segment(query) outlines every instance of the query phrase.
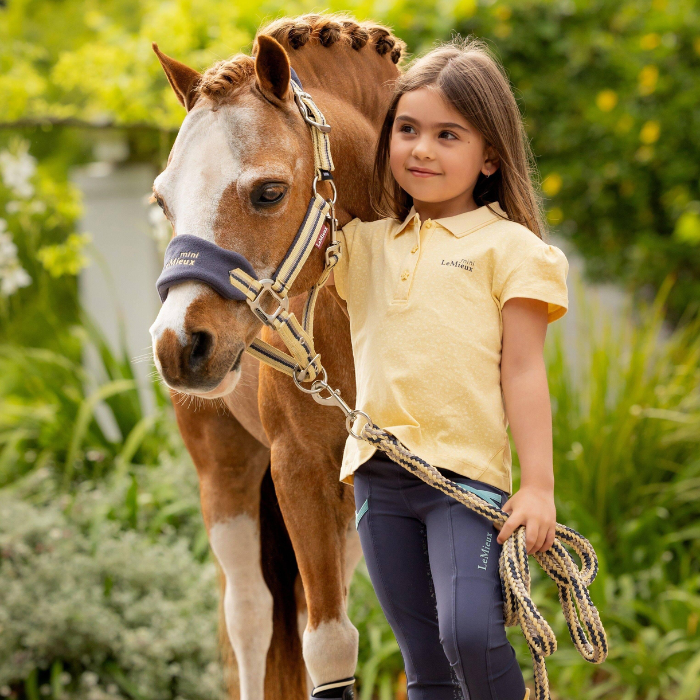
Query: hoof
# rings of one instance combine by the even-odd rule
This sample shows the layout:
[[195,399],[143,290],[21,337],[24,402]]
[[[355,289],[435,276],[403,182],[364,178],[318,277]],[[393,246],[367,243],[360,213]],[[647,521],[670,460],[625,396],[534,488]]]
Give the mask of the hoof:
[[347,678],[323,684],[314,688],[311,696],[311,700],[322,698],[332,700],[354,700],[354,677]]

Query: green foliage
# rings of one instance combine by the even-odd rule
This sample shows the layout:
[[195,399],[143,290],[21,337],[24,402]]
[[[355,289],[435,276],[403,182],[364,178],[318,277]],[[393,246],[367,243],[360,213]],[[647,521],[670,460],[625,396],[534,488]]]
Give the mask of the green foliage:
[[67,325],[78,321],[76,274],[82,262],[77,251],[70,255],[63,254],[63,278],[51,279],[39,258],[43,256],[54,271],[59,271],[57,254],[65,246],[76,248],[73,237],[77,218],[81,212],[80,198],[77,189],[63,177],[56,177],[55,167],[51,160],[41,161],[29,153],[29,142],[15,134],[0,140],[0,336],[5,343],[10,340],[17,345],[28,344],[56,349],[69,357],[77,358],[79,347],[66,336]]
[[[172,430],[173,417],[168,402],[158,386],[154,385],[159,401],[158,412],[148,416],[143,413],[131,363],[126,356],[116,357],[94,327],[76,325],[73,330],[83,348],[91,347],[94,355],[102,361],[101,377],[88,374],[82,364],[50,350],[9,345],[0,346],[0,486],[11,483],[33,469],[47,467],[60,476],[64,488],[69,488],[75,480],[94,479],[117,468],[126,468],[133,460],[147,464],[157,464],[164,454],[176,450]],[[118,430],[120,437],[116,442],[109,437],[104,426],[107,420]],[[98,407],[110,417],[98,421],[96,414]]]
[[[199,518],[194,470],[185,460],[184,469],[172,463],[178,478],[151,484],[154,490],[139,490],[135,497],[125,482],[142,479],[147,483],[153,476],[135,470],[131,478],[112,478],[99,485],[85,481],[77,492],[56,502],[45,502],[46,495],[54,491],[49,470],[34,473],[14,495],[6,489],[0,493],[0,589],[4,593],[0,613],[0,693],[33,700],[39,697],[105,700],[159,698],[216,700],[225,697],[217,650],[217,597],[216,570],[212,561],[203,562],[192,554],[191,533],[167,523],[167,503],[155,501],[168,489],[179,496],[169,505],[187,509]],[[133,517],[135,528],[125,530],[119,511],[141,507],[151,510],[151,518]],[[27,500],[44,501],[41,505],[30,505]],[[153,531],[160,534],[154,542]]]
[[[590,278],[619,280],[649,297],[670,271],[678,278],[667,307],[670,318],[677,321],[688,304],[700,298],[700,171],[698,113],[700,90],[696,76],[700,66],[700,11],[693,0],[499,0],[485,3],[475,0],[364,2],[333,2],[325,9],[348,11],[360,19],[370,18],[390,24],[415,54],[448,37],[453,30],[486,38],[502,59],[518,95],[543,178],[550,223],[577,245],[587,258]],[[0,15],[0,90],[6,99],[0,102],[0,121],[81,119],[97,124],[145,125],[175,131],[185,116],[150,47],[155,40],[165,52],[200,71],[217,61],[250,47],[256,29],[268,19],[319,9],[307,0],[292,3],[272,0],[253,6],[204,0],[194,9],[190,2],[136,2],[111,0],[95,6],[76,0],[58,3],[12,1]],[[163,162],[171,139],[161,142],[159,157]]]
[[66,275],[77,275],[88,263],[88,259],[84,252],[85,245],[90,242],[90,234],[80,234],[74,233],[69,235],[64,243],[44,247],[37,251],[37,257],[52,277],[60,277]]
[[694,0],[605,0],[585,1],[501,0],[456,24],[455,30],[488,38],[503,62],[516,90],[542,174],[550,223],[574,242],[586,258],[589,277],[619,281],[639,291],[657,290],[669,271],[678,279],[668,301],[669,319],[678,320],[687,306],[700,298],[700,239],[697,214],[700,203],[700,144],[699,131],[700,9]]

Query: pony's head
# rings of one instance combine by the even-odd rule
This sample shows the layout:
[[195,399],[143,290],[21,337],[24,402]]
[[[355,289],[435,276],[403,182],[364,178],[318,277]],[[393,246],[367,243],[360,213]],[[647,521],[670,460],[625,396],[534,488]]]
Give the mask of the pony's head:
[[[259,279],[270,278],[289,247],[304,217],[311,194],[314,169],[313,147],[309,129],[295,103],[290,83],[291,71],[287,50],[273,36],[294,47],[294,23],[282,20],[267,28],[269,35],[259,34],[253,48],[254,59],[242,54],[216,64],[202,74],[162,53],[154,43],[153,47],[171,85],[187,113],[171,151],[165,170],[154,180],[153,194],[173,227],[174,236],[191,234],[241,254],[249,261]],[[167,385],[176,390],[213,398],[233,391],[239,379],[241,355],[262,327],[245,302],[225,298],[202,282],[185,281],[171,287],[151,331],[156,366]],[[315,15],[317,21],[302,41],[330,47],[337,44],[358,52],[365,44],[373,44],[375,57],[389,54],[394,72],[403,47],[384,30],[373,33],[355,22],[334,22]],[[323,269],[324,251],[315,249],[293,285],[290,296],[309,289]]]

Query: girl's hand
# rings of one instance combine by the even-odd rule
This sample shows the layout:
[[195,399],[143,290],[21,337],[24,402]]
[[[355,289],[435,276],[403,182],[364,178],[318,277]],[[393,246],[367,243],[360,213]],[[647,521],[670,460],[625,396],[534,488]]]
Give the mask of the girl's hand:
[[531,554],[548,550],[554,542],[556,522],[556,511],[552,489],[543,489],[532,486],[525,486],[518,491],[502,506],[502,510],[510,514],[500,531],[497,540],[499,544],[503,544],[510,535],[521,525],[525,525],[527,553]]

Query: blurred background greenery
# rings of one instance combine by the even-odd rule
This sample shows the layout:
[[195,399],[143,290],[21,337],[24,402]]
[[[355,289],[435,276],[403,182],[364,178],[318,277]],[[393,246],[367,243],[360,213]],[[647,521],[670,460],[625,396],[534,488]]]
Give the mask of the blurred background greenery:
[[[700,696],[700,449],[700,8],[689,0],[550,0],[333,2],[322,7],[306,2],[141,1],[6,0],[0,12],[0,696],[33,700],[44,697],[95,700],[223,697],[223,679],[216,648],[216,576],[199,510],[196,476],[180,440],[167,396],[154,384],[155,410],[144,411],[128,351],[109,342],[81,307],[76,275],[92,260],[90,235],[80,232],[81,194],[69,177],[74,167],[93,161],[93,147],[102,134],[116,134],[128,143],[128,161],[163,167],[183,115],[149,43],[199,70],[250,45],[257,27],[267,19],[315,10],[345,11],[389,24],[416,54],[456,31],[486,38],[503,61],[515,87],[541,173],[550,225],[585,257],[587,279],[612,281],[630,294],[631,306],[600,333],[591,331],[601,310],[589,303],[583,285],[570,288],[584,314],[576,343],[583,360],[574,372],[556,325],[550,329],[547,358],[554,417],[555,472],[558,520],[587,535],[599,554],[601,571],[590,591],[609,634],[610,655],[602,667],[585,663],[570,643],[553,585],[533,566],[533,597],[558,635],[559,649],[547,662],[554,699],[697,700]],[[358,689],[362,700],[406,698],[400,653],[361,564],[353,582],[350,615],[361,633]],[[519,629],[508,630],[527,680],[531,681],[530,657]],[[95,417],[98,405],[108,412],[116,433]],[[97,359],[87,371],[83,358],[88,347]]]

